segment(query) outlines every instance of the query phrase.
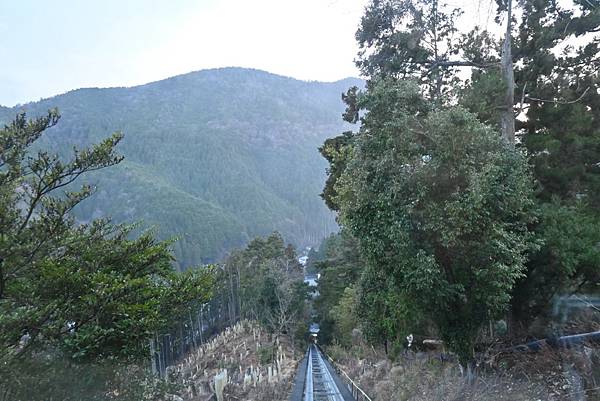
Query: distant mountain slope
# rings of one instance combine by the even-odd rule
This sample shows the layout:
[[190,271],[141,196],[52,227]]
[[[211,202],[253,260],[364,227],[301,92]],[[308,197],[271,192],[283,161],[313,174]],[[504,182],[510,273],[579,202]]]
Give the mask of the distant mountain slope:
[[82,89],[12,109],[0,108],[0,120],[6,122],[20,110],[25,110],[31,116],[38,115],[53,107],[58,107],[62,114],[61,122],[47,134],[44,145],[62,153],[68,151],[72,145],[86,146],[120,129],[126,136],[119,149],[127,159],[120,166],[92,175],[91,181],[98,184],[99,191],[76,211],[81,220],[108,215],[113,216],[117,222],[142,220],[146,226],[157,225],[161,238],[177,236],[181,239],[174,247],[181,266],[217,260],[234,246],[241,245],[250,238],[278,230],[290,241],[298,245],[314,244],[336,228],[333,217],[318,196],[323,186],[326,164],[316,150],[323,140],[345,129],[340,117],[344,107],[339,97],[349,86],[362,83],[354,78],[331,83],[305,82],[250,69],[226,68],[195,72],[132,88]]

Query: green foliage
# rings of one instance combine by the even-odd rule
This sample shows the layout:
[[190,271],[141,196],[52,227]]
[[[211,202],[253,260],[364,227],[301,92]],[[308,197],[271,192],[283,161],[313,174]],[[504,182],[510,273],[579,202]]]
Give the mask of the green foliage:
[[[357,314],[353,309],[349,316],[339,316],[342,311],[350,313],[348,299],[342,302],[346,290],[355,291],[352,287],[356,284],[364,267],[364,263],[361,257],[357,240],[351,236],[347,230],[343,230],[339,233],[331,236],[324,240],[320,247],[320,252],[324,253],[321,259],[314,264],[320,274],[319,283],[319,296],[314,303],[321,329],[320,336],[320,342],[327,344],[334,340],[348,346],[350,339],[350,334],[353,328],[357,328],[358,324],[350,328],[350,322],[356,320]],[[350,319],[342,322],[338,319]],[[343,328],[339,324],[346,324]]]
[[[530,13],[525,17],[520,28],[520,58],[526,61],[516,72],[517,84],[526,90],[526,117],[521,124],[524,145],[532,156],[531,160],[540,186],[539,199],[548,203],[554,196],[569,202],[584,198],[596,211],[600,210],[600,168],[597,164],[600,151],[600,136],[598,130],[600,95],[594,89],[600,81],[600,76],[597,71],[598,38],[579,49],[572,49],[558,60],[552,53],[559,38],[564,39],[578,35],[571,32],[570,22],[576,27],[579,21],[561,15],[560,10],[551,11],[550,3],[542,2],[538,4],[527,4],[526,10]],[[552,22],[545,24],[534,21],[539,15]],[[595,16],[595,27],[600,26],[600,18]],[[534,31],[530,32],[527,25],[533,25]]]
[[[365,264],[356,288],[359,301],[356,309],[366,336],[373,341],[398,344],[408,329],[418,330],[434,323],[450,347],[466,362],[472,354],[473,340],[484,321],[498,319],[510,306],[514,316],[526,324],[545,312],[555,295],[584,289],[595,292],[600,273],[598,221],[600,214],[600,155],[598,74],[600,39],[592,34],[600,27],[598,8],[590,2],[578,1],[569,5],[544,0],[519,2],[517,33],[513,39],[516,88],[518,151],[508,149],[493,130],[498,127],[506,87],[498,71],[500,41],[491,34],[478,28],[459,35],[453,21],[461,13],[433,0],[386,1],[374,0],[368,4],[356,36],[360,49],[358,65],[369,79],[365,93],[351,87],[343,97],[347,107],[343,120],[362,123],[357,135],[347,132],[326,142],[319,151],[330,162],[329,177],[322,195],[330,209],[339,211],[342,226],[359,240]],[[339,313],[344,308],[337,304],[346,287],[332,280],[322,287],[327,293],[323,304]],[[458,73],[458,67],[470,67],[469,79]],[[324,319],[328,330],[335,332],[335,321]],[[505,3],[498,1],[498,13],[505,11]]]
[[458,9],[449,7],[435,0],[372,0],[368,4],[356,34],[356,38],[360,48],[357,65],[366,77],[394,77],[402,79],[412,79],[419,84],[431,99],[441,100],[456,82],[455,70],[463,62],[456,58],[460,50],[460,36],[454,22],[463,13]]
[[[598,72],[600,41],[594,34],[600,26],[600,18],[595,5],[586,1],[564,4],[544,0],[519,2],[515,27],[513,61],[515,68],[515,109],[518,113],[517,127],[518,145],[528,157],[537,187],[536,196],[539,206],[538,225],[532,225],[541,248],[527,263],[527,273],[519,281],[518,295],[513,303],[517,318],[526,324],[539,314],[547,310],[553,295],[585,286],[591,270],[577,258],[567,261],[553,246],[571,245],[557,242],[555,234],[547,230],[548,225],[556,221],[556,201],[567,209],[578,203],[578,215],[584,214],[589,221],[594,221],[599,213],[600,197],[600,136],[598,132],[600,98],[597,89],[600,77]],[[417,77],[423,94],[449,107],[457,102],[478,116],[479,121],[498,127],[506,87],[498,71],[500,40],[489,32],[476,28],[464,34],[447,37],[435,34],[437,20],[443,26],[453,27],[453,12],[434,1],[372,1],[368,6],[357,34],[357,39],[361,48],[359,64],[367,76]],[[582,254],[593,254],[595,249],[584,230],[572,232]],[[346,98],[352,115],[358,116],[360,95],[353,92]],[[464,80],[458,72],[458,66],[470,68],[470,79]],[[436,42],[447,40],[442,53],[435,56]],[[505,10],[506,2],[498,2],[498,17]],[[443,90],[432,96],[440,79]],[[555,225],[570,227],[572,222],[565,220]],[[559,215],[567,219],[570,213],[562,211]]]
[[237,317],[256,320],[275,333],[287,333],[293,336],[304,315],[308,289],[303,280],[302,268],[298,263],[295,251],[290,245],[286,246],[282,236],[278,233],[274,233],[266,238],[257,238],[251,241],[245,249],[233,252],[224,263],[220,281],[222,285],[221,291],[229,308],[229,314],[232,321]]
[[258,355],[259,363],[262,365],[266,365],[274,361],[274,353],[275,351],[273,346],[260,346],[258,349]]
[[350,345],[349,341],[352,337],[352,331],[358,327],[357,302],[357,293],[355,287],[346,287],[343,292],[337,304],[330,310],[330,315],[335,324],[335,333],[336,337],[342,345]]
[[150,371],[143,366],[107,360],[81,363],[74,361],[58,352],[47,351],[32,358],[20,359],[11,365],[11,369],[0,380],[2,384],[2,399],[14,401],[46,401],[50,400],[73,401],[138,401],[142,400],[155,401],[163,401],[167,394],[174,394],[179,390],[178,386],[152,375]]
[[[390,79],[370,81],[369,90],[364,96],[363,103],[368,110],[355,141],[354,156],[336,184],[341,223],[358,238],[374,278],[366,282],[396,287],[404,299],[408,300],[436,324],[442,336],[465,363],[472,355],[472,346],[477,329],[488,320],[498,317],[507,309],[514,284],[523,274],[526,252],[532,241],[527,229],[532,205],[532,183],[525,158],[502,142],[498,134],[478,121],[475,116],[458,107],[445,110],[433,110],[420,96],[416,85]],[[393,290],[384,291],[385,297],[367,301],[377,307],[377,315],[381,319],[391,318],[389,323],[382,325],[385,334],[399,332],[389,307],[396,301]],[[363,290],[368,299],[373,291]]]
[[387,348],[389,343],[400,343],[409,334],[415,332],[422,332],[427,322],[427,317],[421,311],[417,302],[403,291],[392,276],[385,271],[372,264],[368,264],[362,273],[358,289],[358,296],[357,315],[362,323],[361,327],[367,339],[378,344],[382,344]]
[[[536,316],[548,314],[553,296],[580,289],[590,289],[589,282],[597,276],[598,264],[596,259],[597,249],[594,232],[600,210],[600,165],[600,136],[598,130],[600,96],[596,90],[600,77],[598,70],[599,38],[585,34],[597,31],[600,21],[596,7],[589,3],[558,4],[546,0],[521,2],[514,45],[515,79],[516,83],[515,106],[521,114],[517,127],[521,142],[520,146],[527,152],[537,186],[536,196],[539,206],[539,223],[533,227],[541,247],[527,262],[527,273],[519,282],[513,302],[514,316],[526,327]],[[502,89],[492,70],[475,74],[472,83],[466,87],[461,101],[484,121],[497,122],[496,111]]]
[[590,214],[588,207],[581,203],[570,206],[561,205],[557,200],[541,205],[540,213],[542,217],[536,228],[536,234],[544,245],[530,257],[526,279],[520,280],[515,290],[513,305],[514,316],[521,321],[526,321],[533,316],[547,316],[549,312],[547,308],[555,296],[565,292],[571,293],[583,290],[588,291],[597,291],[597,284],[600,280],[600,233],[598,229],[600,222],[598,215]]
[[346,166],[347,161],[352,157],[352,132],[346,132],[341,135],[336,137],[327,139],[319,149],[320,154],[329,162],[329,168],[327,169],[328,177],[321,195],[327,205],[331,210],[338,211],[339,207],[334,200],[337,194],[334,184],[343,172]]
[[360,80],[350,79],[332,83],[304,82],[249,69],[228,68],[196,72],[137,87],[104,89],[81,89],[0,113],[0,122],[8,122],[18,110],[24,109],[31,115],[40,115],[50,107],[59,106],[63,115],[60,125],[52,128],[40,145],[66,157],[73,145],[84,147],[101,140],[104,132],[118,130],[128,134],[119,147],[126,160],[108,172],[98,172],[82,179],[99,188],[95,195],[75,209],[76,218],[83,223],[99,217],[112,216],[114,222],[143,221],[140,230],[155,227],[159,239],[179,238],[173,246],[179,269],[220,260],[232,249],[243,246],[256,236],[264,236],[277,229],[290,242],[299,246],[312,245],[337,229],[333,215],[317,196],[325,179],[326,162],[314,150],[332,133],[344,131],[346,124],[338,118],[344,109],[339,95],[350,85],[362,85]]
[[460,104],[471,112],[477,115],[479,120],[499,129],[500,125],[500,116],[501,104],[503,100],[501,94],[505,92],[505,85],[498,70],[483,70],[481,71],[473,71],[471,80],[463,89],[460,94]]
[[15,380],[13,365],[24,366],[31,361],[58,359],[74,364],[113,362],[135,363],[148,358],[147,340],[152,333],[166,328],[196,304],[206,302],[211,295],[214,280],[212,267],[178,274],[172,268],[173,259],[167,242],[158,242],[149,231],[133,236],[133,226],[111,224],[108,220],[94,220],[85,224],[77,224],[71,214],[72,210],[93,192],[87,184],[77,191],[72,190],[74,181],[83,174],[113,165],[123,158],[115,153],[115,147],[123,137],[118,133],[88,149],[75,149],[72,158],[67,160],[44,151],[32,152],[33,145],[46,130],[58,122],[59,114],[51,110],[46,117],[28,121],[23,113],[0,131],[0,374],[2,386],[19,393],[28,379],[22,376]]

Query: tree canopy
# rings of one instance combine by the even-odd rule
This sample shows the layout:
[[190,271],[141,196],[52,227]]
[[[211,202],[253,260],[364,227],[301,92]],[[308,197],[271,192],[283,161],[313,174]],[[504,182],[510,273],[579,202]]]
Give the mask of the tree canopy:
[[500,318],[509,305],[511,290],[525,269],[525,253],[531,243],[527,227],[532,206],[532,182],[525,157],[508,146],[494,130],[479,122],[475,116],[462,108],[438,109],[421,97],[419,88],[411,83],[390,78],[370,81],[369,92],[364,94],[361,102],[367,110],[355,140],[354,155],[335,185],[337,192],[336,202],[340,208],[340,222],[358,238],[372,270],[384,272],[385,279],[393,282],[393,289],[413,307],[426,314],[438,327],[442,336],[465,361],[472,356],[472,340],[480,326],[490,319]]
[[[510,335],[528,334],[533,321],[546,318],[555,296],[580,290],[595,291],[599,273],[597,192],[600,154],[598,124],[598,6],[585,1],[563,4],[545,0],[519,2],[506,29],[508,40],[476,26],[468,32],[456,27],[462,12],[435,0],[369,1],[356,36],[360,49],[356,63],[368,79],[364,91],[353,86],[342,97],[347,106],[344,121],[360,124],[357,132],[347,132],[326,141],[319,151],[330,162],[329,175],[322,195],[330,208],[339,212],[341,227],[357,239],[365,262],[354,289],[359,304],[349,309],[348,296],[336,310],[351,310],[360,318],[358,324],[372,341],[401,341],[406,332],[434,327],[464,362],[472,356],[473,342],[485,322],[506,317]],[[516,133],[515,150],[499,139],[509,109],[514,111]],[[338,300],[354,285],[338,286],[323,281]],[[504,19],[509,2],[498,2],[496,23]],[[513,63],[514,83],[505,81],[505,63]],[[510,54],[500,49],[512,46]]]
[[[117,164],[123,159],[114,150],[123,137],[117,133],[91,148],[74,149],[72,159],[66,160],[42,150],[34,151],[32,146],[48,129],[59,122],[59,113],[53,109],[45,116],[30,121],[22,113],[9,125],[0,130],[0,346],[0,382],[15,399],[34,399],[27,385],[28,369],[18,368],[39,363],[50,375],[55,366],[47,361],[68,361],[72,364],[113,362],[134,363],[148,359],[148,338],[155,332],[159,332],[199,303],[205,302],[211,295],[214,281],[213,268],[206,267],[179,274],[174,271],[170,242],[158,242],[150,231],[134,236],[132,225],[114,225],[107,218],[81,224],[72,215],[73,208],[93,194],[93,188],[85,184],[80,190],[73,190],[71,184],[83,174]],[[39,386],[35,397],[49,397]],[[111,386],[108,379],[103,385]]]

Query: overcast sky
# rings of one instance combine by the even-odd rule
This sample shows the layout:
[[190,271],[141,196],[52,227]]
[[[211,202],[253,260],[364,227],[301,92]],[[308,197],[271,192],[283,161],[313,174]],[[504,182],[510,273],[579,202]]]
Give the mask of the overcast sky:
[[[305,80],[333,81],[358,74],[353,62],[357,50],[354,35],[367,0],[52,0],[0,0],[0,105],[10,106],[47,97],[82,87],[130,86],[162,79],[175,75],[206,68],[233,66],[250,67]],[[476,6],[478,17],[487,16],[487,0],[455,0],[471,9]]]

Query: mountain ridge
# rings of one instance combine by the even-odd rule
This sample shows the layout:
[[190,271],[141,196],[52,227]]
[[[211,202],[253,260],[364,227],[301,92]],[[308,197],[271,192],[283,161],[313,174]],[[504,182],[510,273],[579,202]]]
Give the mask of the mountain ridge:
[[185,77],[193,76],[197,74],[203,74],[213,72],[238,71],[254,72],[260,74],[298,82],[310,84],[335,85],[343,85],[348,84],[348,87],[355,85],[363,85],[363,80],[358,77],[347,77],[332,81],[312,80],[299,79],[289,76],[269,72],[258,68],[229,66],[227,67],[219,67],[196,70],[144,83],[127,86],[87,86],[71,89],[64,92],[57,93],[48,97],[43,97],[37,100],[31,100],[24,103],[18,103],[12,106],[0,104],[0,110],[5,109],[12,110],[16,108],[20,108],[28,105],[38,103],[62,96],[71,94],[75,92],[91,90],[110,90],[133,89],[160,83]]
[[174,245],[180,268],[218,260],[232,248],[243,245],[251,238],[278,230],[289,241],[299,246],[314,245],[337,228],[333,215],[318,196],[324,184],[326,164],[316,150],[324,140],[349,128],[340,117],[344,109],[340,94],[353,84],[361,85],[362,81],[350,78],[328,83],[295,80],[259,70],[229,68],[198,71],[130,88],[85,88],[17,107],[0,109],[0,121],[5,123],[19,111],[26,111],[30,117],[41,115],[49,108],[58,107],[62,115],[61,121],[42,138],[43,147],[67,156],[73,145],[80,147],[88,146],[115,131],[122,131],[125,135],[119,149],[126,159],[121,165],[91,175],[87,180],[98,185],[98,192],[75,211],[81,221],[111,215],[117,222],[144,220],[144,227],[157,227],[161,238],[180,237]]

